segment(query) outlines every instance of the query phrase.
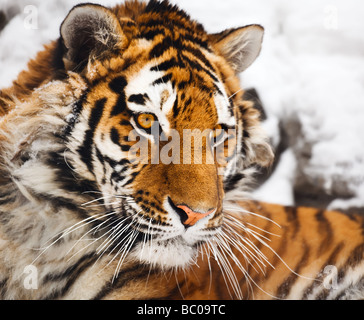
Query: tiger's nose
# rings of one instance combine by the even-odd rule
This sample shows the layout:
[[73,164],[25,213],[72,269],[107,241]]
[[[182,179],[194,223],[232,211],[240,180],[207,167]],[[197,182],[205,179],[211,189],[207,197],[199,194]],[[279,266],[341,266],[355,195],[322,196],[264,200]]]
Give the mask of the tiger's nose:
[[192,209],[185,205],[179,205],[177,206],[180,210],[181,208],[187,216],[187,218],[184,217],[183,220],[181,216],[181,219],[182,223],[186,226],[192,226],[198,221],[215,211],[215,208],[203,213],[193,211]]
[[216,211],[216,207],[211,209],[206,212],[199,212],[192,210],[189,206],[185,205],[175,205],[171,199],[169,198],[168,200],[171,206],[177,213],[180,217],[182,223],[186,228],[195,225],[198,221],[207,216],[215,211]]

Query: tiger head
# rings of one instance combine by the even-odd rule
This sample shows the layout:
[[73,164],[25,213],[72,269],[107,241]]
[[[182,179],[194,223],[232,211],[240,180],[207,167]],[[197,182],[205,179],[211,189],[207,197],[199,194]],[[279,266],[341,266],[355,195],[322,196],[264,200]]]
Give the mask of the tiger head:
[[113,9],[91,4],[78,5],[71,10],[61,25],[61,36],[58,44],[61,68],[65,77],[74,72],[84,78],[87,88],[70,115],[64,134],[67,144],[65,158],[77,181],[89,181],[101,195],[102,212],[112,213],[128,222],[129,238],[121,237],[119,241],[130,241],[130,254],[142,262],[164,267],[186,266],[193,260],[200,244],[213,238],[223,223],[223,200],[226,192],[238,188],[245,180],[252,166],[266,166],[272,161],[272,152],[259,125],[259,114],[250,103],[242,100],[242,94],[237,75],[249,66],[259,54],[263,35],[262,27],[254,25],[228,30],[218,34],[208,34],[201,25],[194,21],[183,11],[165,1],[152,1],[145,5],[134,1]]

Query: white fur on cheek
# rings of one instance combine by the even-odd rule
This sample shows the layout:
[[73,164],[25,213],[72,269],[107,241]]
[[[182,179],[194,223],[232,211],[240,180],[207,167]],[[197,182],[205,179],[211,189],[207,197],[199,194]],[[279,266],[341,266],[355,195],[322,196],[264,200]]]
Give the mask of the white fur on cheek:
[[229,106],[228,98],[223,87],[221,83],[217,82],[216,81],[216,85],[223,94],[217,93],[214,96],[214,100],[216,108],[218,115],[219,123],[223,123],[229,126],[233,126],[236,124],[234,116],[230,113],[229,109],[230,105]]

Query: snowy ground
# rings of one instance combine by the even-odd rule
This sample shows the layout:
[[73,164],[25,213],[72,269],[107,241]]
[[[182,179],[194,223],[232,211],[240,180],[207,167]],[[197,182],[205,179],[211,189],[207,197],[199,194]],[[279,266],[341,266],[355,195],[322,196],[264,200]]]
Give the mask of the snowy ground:
[[[364,12],[364,2],[360,0],[249,0],[173,0],[203,24],[209,32],[217,32],[226,28],[255,23],[263,25],[266,31],[262,53],[256,62],[241,76],[244,87],[253,87],[257,89],[268,117],[265,126],[275,147],[285,146],[277,166],[268,180],[254,194],[258,199],[283,204],[310,204],[338,209],[364,208]],[[0,33],[0,88],[7,86],[26,65],[27,61],[50,40],[58,37],[59,25],[71,7],[82,1],[70,0],[0,0],[0,10],[11,20]],[[120,1],[108,0],[95,2],[110,6]]]

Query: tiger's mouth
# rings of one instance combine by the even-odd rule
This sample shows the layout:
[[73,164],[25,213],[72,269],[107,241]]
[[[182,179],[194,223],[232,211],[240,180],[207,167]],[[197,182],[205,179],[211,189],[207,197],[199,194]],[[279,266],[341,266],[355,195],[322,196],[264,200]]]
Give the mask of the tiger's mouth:
[[[210,220],[207,215],[205,223],[200,223],[187,228],[180,222],[174,225],[153,225],[143,217],[139,217],[139,221],[134,223],[132,227],[138,235],[137,236],[130,252],[130,257],[143,264],[158,268],[162,270],[185,268],[195,263],[199,252],[202,245],[212,240],[219,231],[221,226],[209,228],[204,225]],[[176,215],[176,220],[180,217]]]
[[[202,245],[207,242],[212,241],[221,228],[221,223],[215,224],[210,223],[215,217],[220,215],[217,209],[210,210],[203,217],[193,224],[186,224],[189,215],[184,216],[185,211],[173,205],[167,196],[164,202],[164,207],[166,211],[168,219],[164,221],[151,216],[139,207],[137,203],[123,199],[118,205],[118,210],[114,207],[116,214],[123,223],[118,227],[112,226],[116,229],[112,233],[115,237],[111,251],[119,255],[125,251],[132,259],[144,264],[164,270],[176,268],[183,268],[187,267],[195,262]],[[119,211],[123,212],[122,216]]]

